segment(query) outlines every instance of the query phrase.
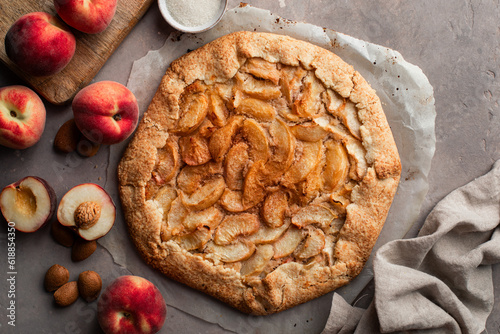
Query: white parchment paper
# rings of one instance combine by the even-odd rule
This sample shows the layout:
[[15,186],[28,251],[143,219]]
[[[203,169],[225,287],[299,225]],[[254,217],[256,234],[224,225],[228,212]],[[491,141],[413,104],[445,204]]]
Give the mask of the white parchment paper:
[[[146,56],[134,63],[127,86],[138,97],[141,113],[146,110],[170,62],[184,54],[228,33],[243,30],[269,32],[286,35],[313,43],[334,52],[360,72],[377,92],[381,100],[399,150],[403,168],[401,181],[387,220],[374,250],[389,241],[404,237],[417,218],[423,200],[428,190],[427,177],[435,148],[435,114],[433,90],[428,80],[419,68],[405,61],[397,51],[356,39],[346,35],[310,24],[291,22],[262,9],[247,6],[229,10],[219,24],[209,31],[199,34],[172,34],[161,49],[149,52]],[[263,317],[247,316],[205,295],[165,278],[152,270],[147,276],[166,293],[167,304],[209,322],[216,323],[225,329],[240,333],[298,333],[309,332],[324,325],[329,313],[332,293],[275,315]],[[120,226],[120,231],[103,239],[102,245],[108,249],[117,263],[140,275],[145,269],[134,250],[123,248],[127,238],[125,228]],[[351,304],[372,277],[370,260],[362,272],[351,284],[336,291]]]

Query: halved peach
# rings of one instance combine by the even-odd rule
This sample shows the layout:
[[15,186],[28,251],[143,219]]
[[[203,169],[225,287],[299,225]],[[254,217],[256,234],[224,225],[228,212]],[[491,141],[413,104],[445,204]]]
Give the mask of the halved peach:
[[57,202],[56,195],[53,189],[44,179],[34,176],[29,176],[20,180],[5,187],[0,194],[0,209],[5,219],[14,226],[16,230],[23,232],[35,232],[47,223],[51,218],[55,211]]
[[92,183],[84,183],[76,186],[72,188],[64,195],[59,204],[57,212],[57,218],[62,225],[72,227],[84,239],[89,241],[99,239],[108,233],[114,225],[116,214],[115,204],[107,192],[99,185]]

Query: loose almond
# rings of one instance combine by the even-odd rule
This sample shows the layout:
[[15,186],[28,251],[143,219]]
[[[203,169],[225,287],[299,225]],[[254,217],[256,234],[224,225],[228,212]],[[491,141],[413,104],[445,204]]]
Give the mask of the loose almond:
[[46,291],[51,292],[56,290],[68,282],[69,278],[69,271],[65,267],[55,264],[49,268],[45,275],[44,284]]
[[86,259],[94,253],[94,252],[97,248],[97,243],[95,240],[89,241],[87,241],[81,238],[77,238],[72,248],[72,252],[71,257],[73,261],[77,262],[82,261]]
[[94,143],[88,140],[83,136],[82,136],[80,140],[78,142],[76,146],[76,150],[79,155],[83,157],[91,157],[97,154],[98,151],[100,147],[100,144],[96,143]]
[[72,281],[65,284],[55,291],[54,295],[54,299],[56,304],[63,307],[69,306],[77,300],[79,296],[78,286],[76,281]]
[[75,240],[75,235],[73,231],[69,228],[60,224],[60,223],[56,221],[52,224],[51,229],[51,234],[55,241],[66,247],[70,247],[74,244]]
[[69,153],[73,152],[77,149],[77,145],[79,141],[82,136],[81,133],[77,127],[74,118],[65,122],[59,129],[55,137],[54,142],[54,146],[59,152]]
[[85,301],[91,302],[97,299],[100,293],[102,286],[102,280],[99,274],[94,271],[88,270],[80,273],[78,280],[78,289],[80,294]]

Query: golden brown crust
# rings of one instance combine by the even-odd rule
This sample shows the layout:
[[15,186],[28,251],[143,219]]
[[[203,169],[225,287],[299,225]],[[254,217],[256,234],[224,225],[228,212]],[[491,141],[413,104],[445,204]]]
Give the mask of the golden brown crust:
[[[310,300],[348,283],[361,271],[382,228],[398,184],[401,168],[398,153],[378,97],[359,73],[331,52],[305,42],[285,36],[263,33],[238,32],[222,37],[172,62],[118,167],[120,197],[131,237],[145,261],[168,276],[217,298],[246,313],[271,314]],[[273,210],[275,205],[283,205],[282,209]]]

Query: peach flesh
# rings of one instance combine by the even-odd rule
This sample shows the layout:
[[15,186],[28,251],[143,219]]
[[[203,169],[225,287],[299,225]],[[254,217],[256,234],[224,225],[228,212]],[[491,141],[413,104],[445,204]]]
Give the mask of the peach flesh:
[[45,180],[34,176],[29,176],[15,183],[9,185],[4,188],[0,194],[0,208],[3,215],[7,221],[15,223],[15,228],[22,232],[35,232],[47,223],[51,218],[55,211],[57,201],[55,192]]

